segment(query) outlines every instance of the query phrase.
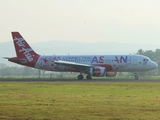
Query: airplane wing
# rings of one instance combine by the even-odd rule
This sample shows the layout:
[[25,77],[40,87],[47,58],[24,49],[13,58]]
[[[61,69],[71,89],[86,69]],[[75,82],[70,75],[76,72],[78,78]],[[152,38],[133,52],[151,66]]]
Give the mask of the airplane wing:
[[63,65],[74,68],[78,70],[83,71],[92,67],[92,65],[84,64],[77,63],[73,62],[62,61],[58,60],[59,61],[53,61],[54,63],[59,65]]

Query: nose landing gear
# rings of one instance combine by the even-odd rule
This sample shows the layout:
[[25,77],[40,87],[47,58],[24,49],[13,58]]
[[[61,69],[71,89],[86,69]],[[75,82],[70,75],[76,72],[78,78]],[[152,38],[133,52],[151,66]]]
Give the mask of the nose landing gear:
[[134,79],[137,80],[138,80],[138,76],[135,76]]
[[138,80],[137,71],[134,73],[134,79],[137,80]]

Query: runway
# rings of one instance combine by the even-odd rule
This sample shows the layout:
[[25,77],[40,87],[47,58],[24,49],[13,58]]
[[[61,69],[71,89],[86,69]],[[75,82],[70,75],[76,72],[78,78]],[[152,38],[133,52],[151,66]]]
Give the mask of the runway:
[[95,79],[89,80],[85,79],[81,80],[76,79],[62,78],[52,78],[54,79],[48,78],[0,78],[0,82],[160,82],[160,79],[141,79],[137,80],[131,79],[112,79],[114,78],[108,79]]

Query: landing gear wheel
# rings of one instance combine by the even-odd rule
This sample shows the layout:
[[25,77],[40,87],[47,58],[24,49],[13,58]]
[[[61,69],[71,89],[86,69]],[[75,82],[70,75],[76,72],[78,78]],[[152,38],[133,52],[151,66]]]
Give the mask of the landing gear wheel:
[[86,78],[87,79],[89,80],[93,78],[89,75],[87,75]]
[[137,80],[138,80],[138,76],[135,76],[134,79]]
[[82,80],[83,79],[83,75],[79,74],[81,75],[78,75],[77,79],[78,77],[78,80]]
[[137,71],[135,71],[134,74],[135,77],[133,78],[136,80],[138,80]]

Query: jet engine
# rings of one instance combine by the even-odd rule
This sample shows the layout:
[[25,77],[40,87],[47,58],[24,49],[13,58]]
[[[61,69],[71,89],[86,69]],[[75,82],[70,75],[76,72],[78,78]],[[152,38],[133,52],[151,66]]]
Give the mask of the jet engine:
[[105,76],[106,74],[106,69],[103,67],[92,67],[94,68],[90,68],[89,74],[92,76]]

